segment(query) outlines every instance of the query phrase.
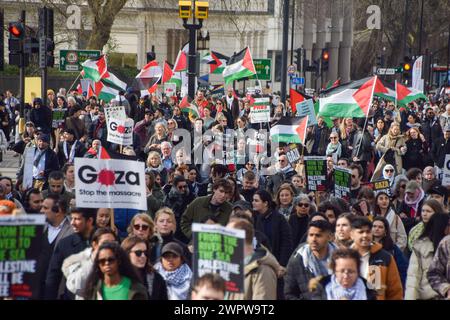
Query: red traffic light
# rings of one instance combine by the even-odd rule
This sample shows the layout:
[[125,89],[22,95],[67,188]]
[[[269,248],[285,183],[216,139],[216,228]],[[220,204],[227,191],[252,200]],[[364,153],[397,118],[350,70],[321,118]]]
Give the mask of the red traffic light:
[[322,59],[327,61],[328,59],[329,61],[329,55],[328,51],[324,50],[322,54]]
[[23,38],[24,36],[24,28],[22,23],[16,22],[11,22],[13,23],[9,23],[8,32],[14,37],[19,38]]

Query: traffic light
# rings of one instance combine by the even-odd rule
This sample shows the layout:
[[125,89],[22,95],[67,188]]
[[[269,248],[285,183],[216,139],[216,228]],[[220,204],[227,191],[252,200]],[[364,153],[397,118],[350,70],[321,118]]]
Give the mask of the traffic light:
[[208,18],[209,4],[207,1],[196,1],[195,4],[195,17],[198,19],[206,19]]
[[179,1],[179,17],[183,19],[189,19],[191,16],[191,11],[192,1]]
[[295,62],[297,66],[297,71],[301,71],[302,69],[302,54],[302,50],[303,49],[299,48],[295,50],[295,55],[294,53],[295,58]]
[[49,38],[41,37],[39,40],[39,66],[40,68],[53,67],[55,62],[53,52],[55,48],[54,42]]
[[406,81],[410,80],[411,76],[412,66],[411,59],[409,56],[405,56],[404,59],[402,66],[403,70],[403,77]]
[[54,61],[55,63],[54,54],[55,47],[54,38],[54,23],[53,10],[45,7],[39,9],[39,67],[43,69],[47,67],[54,67]]
[[21,61],[22,54],[23,50],[23,40],[25,36],[25,28],[22,22],[10,22],[8,26],[9,37],[8,41],[9,53],[9,65],[21,66],[23,61],[23,64],[27,64],[27,59]]
[[379,55],[376,58],[376,65],[377,67],[381,67],[385,64],[383,63],[384,61],[383,56]]
[[329,53],[327,49],[322,49],[321,61],[322,65],[322,72],[328,71],[329,65]]

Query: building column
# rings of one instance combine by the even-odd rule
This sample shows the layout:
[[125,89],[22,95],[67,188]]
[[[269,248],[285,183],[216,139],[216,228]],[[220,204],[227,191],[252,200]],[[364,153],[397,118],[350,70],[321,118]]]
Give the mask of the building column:
[[[325,3],[319,3],[317,12],[316,25],[317,25],[316,32],[316,41],[313,52],[313,59],[319,61],[319,67],[321,67],[320,64],[322,52],[322,49],[325,48],[326,42],[327,29],[326,8]],[[324,78],[323,80],[320,76],[321,73],[319,71],[319,77],[317,81],[317,86],[315,80],[313,83],[313,87],[318,91],[321,87],[322,81],[325,85],[326,73],[323,74]],[[314,75],[314,80],[316,79]]]
[[[312,66],[313,58],[313,21],[312,17],[311,12],[307,12],[307,8],[308,4],[311,6],[310,1],[306,1],[302,3],[303,5],[302,13],[303,17],[302,19],[303,25],[303,48],[305,51],[305,57],[310,63]],[[306,72],[305,75],[305,88],[314,88],[315,86],[314,81],[315,77],[314,73]]]
[[[329,48],[329,56],[330,54],[329,63],[329,68],[326,81],[335,81],[338,77],[339,57],[340,35],[340,15],[342,0],[332,0],[331,25],[331,40]],[[325,84],[325,78],[324,81]]]
[[353,42],[353,0],[344,0],[344,8],[343,31],[343,38],[340,49],[339,60],[339,74],[341,78],[341,83],[348,83],[351,79],[351,57]]

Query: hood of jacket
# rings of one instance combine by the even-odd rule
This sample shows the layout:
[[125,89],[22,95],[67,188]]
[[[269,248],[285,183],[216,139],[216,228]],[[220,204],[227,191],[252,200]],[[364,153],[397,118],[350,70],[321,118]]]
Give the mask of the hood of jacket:
[[245,276],[257,269],[262,265],[266,265],[272,268],[277,275],[280,265],[276,259],[267,249],[263,247],[260,247],[255,250],[253,255],[250,261],[244,268],[244,270]]
[[383,249],[382,245],[379,243],[372,243],[371,247],[370,248],[370,254],[372,255],[378,252]]

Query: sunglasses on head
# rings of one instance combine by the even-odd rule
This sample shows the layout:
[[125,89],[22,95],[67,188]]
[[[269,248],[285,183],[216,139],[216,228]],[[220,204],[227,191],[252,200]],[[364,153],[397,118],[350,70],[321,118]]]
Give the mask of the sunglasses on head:
[[136,224],[133,226],[135,230],[139,230],[146,231],[149,229],[149,225]]
[[110,264],[114,263],[117,259],[114,257],[109,257],[107,258],[103,258],[98,260],[98,263],[101,265],[105,265],[106,263]]
[[137,250],[133,251],[130,252],[133,252],[137,257],[141,257],[143,255],[147,256],[147,255],[146,251],[142,250]]

